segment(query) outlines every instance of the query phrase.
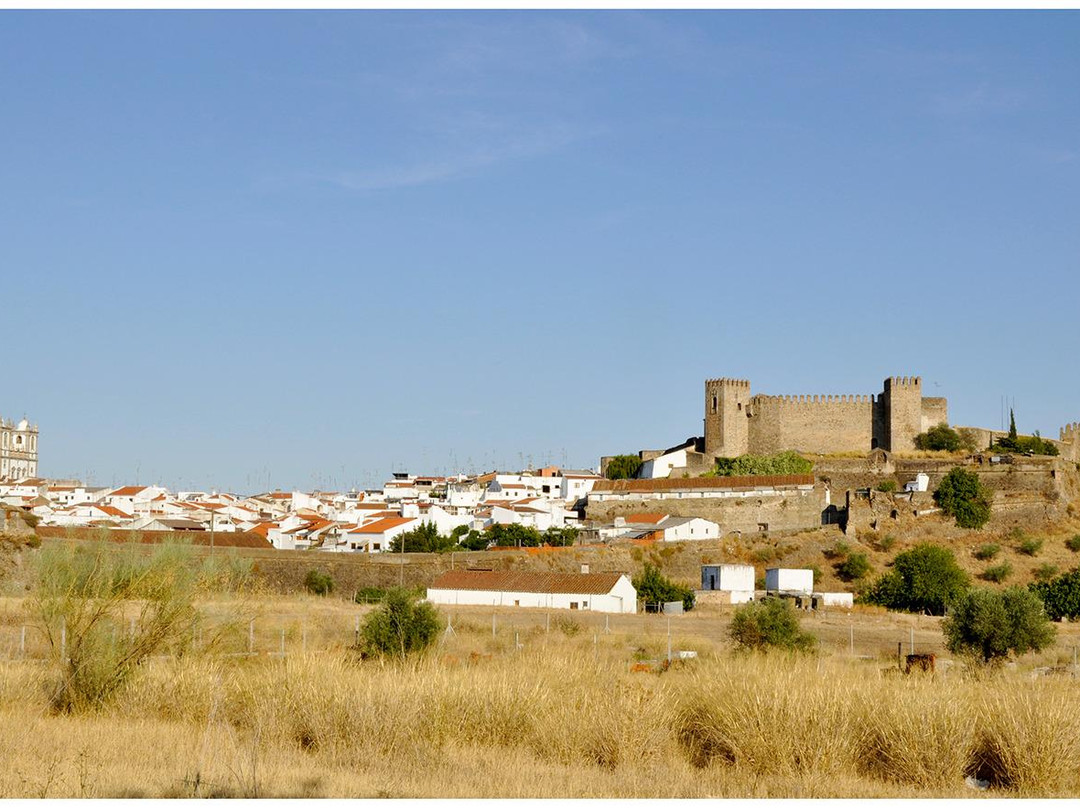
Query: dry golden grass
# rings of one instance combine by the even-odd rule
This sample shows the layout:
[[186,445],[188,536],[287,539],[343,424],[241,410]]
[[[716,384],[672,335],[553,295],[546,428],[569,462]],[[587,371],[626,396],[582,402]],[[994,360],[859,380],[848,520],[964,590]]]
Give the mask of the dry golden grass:
[[[1025,668],[974,678],[955,665],[946,675],[901,677],[889,665],[828,652],[807,658],[740,656],[716,638],[697,633],[718,620],[705,613],[679,623],[676,648],[697,648],[700,657],[662,673],[630,672],[635,658],[663,656],[667,636],[640,616],[612,622],[613,633],[604,634],[583,620],[577,634],[502,613],[499,636],[491,637],[490,611],[469,610],[455,614],[455,631],[425,658],[402,665],[356,660],[346,649],[353,609],[316,599],[256,603],[255,612],[299,615],[310,622],[307,653],[249,658],[192,654],[180,659],[154,659],[102,712],[73,716],[50,715],[46,693],[49,670],[27,662],[0,663],[0,752],[7,764],[0,772],[0,797],[224,796],[445,797],[881,797],[970,795],[965,774],[991,780],[999,796],[1076,796],[1080,791],[1080,720],[1070,706],[1078,687],[1072,678],[1032,677]],[[203,608],[228,612],[239,605],[225,598]]]

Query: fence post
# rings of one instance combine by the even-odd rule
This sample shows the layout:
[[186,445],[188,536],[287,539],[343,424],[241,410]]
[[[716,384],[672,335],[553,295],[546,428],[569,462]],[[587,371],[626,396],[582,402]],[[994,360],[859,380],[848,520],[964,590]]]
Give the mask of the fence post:
[[281,628],[280,643],[280,653],[283,658],[285,655],[285,628],[283,627]]
[[249,622],[249,654],[254,654],[254,617]]
[[913,625],[910,629],[910,649],[909,653],[913,655],[914,653],[914,628]]
[[354,639],[354,645],[359,648],[360,620],[359,615],[355,616]]

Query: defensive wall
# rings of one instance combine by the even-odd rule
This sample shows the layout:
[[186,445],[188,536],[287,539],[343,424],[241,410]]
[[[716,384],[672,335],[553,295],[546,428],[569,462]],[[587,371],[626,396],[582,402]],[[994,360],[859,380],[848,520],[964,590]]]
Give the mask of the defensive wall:
[[600,481],[589,494],[586,519],[609,523],[617,517],[640,512],[658,512],[681,517],[700,517],[720,524],[722,534],[796,531],[820,527],[825,504],[825,488],[815,484],[813,475],[787,475],[772,477],[749,477]]
[[914,449],[915,436],[936,424],[948,422],[947,399],[939,397],[922,397],[922,377],[890,377],[884,380],[882,393],[878,395],[752,395],[749,380],[724,378],[705,380],[704,450],[707,457],[733,457],[743,454],[768,454],[788,450],[817,454],[864,452],[879,448],[895,451]]

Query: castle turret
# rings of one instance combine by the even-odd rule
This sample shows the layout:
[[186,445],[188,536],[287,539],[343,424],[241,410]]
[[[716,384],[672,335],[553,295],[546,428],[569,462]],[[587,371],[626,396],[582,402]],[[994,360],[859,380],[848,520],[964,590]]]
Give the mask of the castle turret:
[[709,457],[735,457],[747,453],[749,449],[748,408],[750,401],[750,381],[720,378],[705,380],[705,454]]
[[885,380],[882,399],[883,413],[883,420],[886,427],[887,447],[890,451],[907,451],[915,448],[915,438],[923,429],[923,406],[921,377],[890,377]]

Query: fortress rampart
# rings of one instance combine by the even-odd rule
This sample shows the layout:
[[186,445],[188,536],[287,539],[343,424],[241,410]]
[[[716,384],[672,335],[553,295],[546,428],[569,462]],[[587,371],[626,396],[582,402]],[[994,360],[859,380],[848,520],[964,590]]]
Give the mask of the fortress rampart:
[[943,397],[923,398],[921,377],[892,377],[885,379],[882,394],[751,395],[750,381],[724,378],[706,380],[705,386],[705,455],[712,457],[732,457],[747,453],[768,454],[786,450],[823,454],[850,452],[867,452],[873,449],[902,450],[913,449],[916,435],[934,425],[947,421],[947,401]]

